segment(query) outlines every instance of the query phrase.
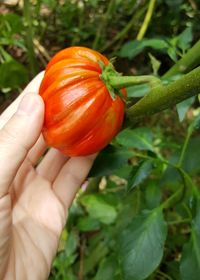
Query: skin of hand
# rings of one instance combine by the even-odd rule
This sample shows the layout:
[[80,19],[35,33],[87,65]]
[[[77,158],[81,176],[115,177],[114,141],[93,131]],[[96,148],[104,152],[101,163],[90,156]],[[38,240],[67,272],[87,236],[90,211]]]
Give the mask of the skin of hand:
[[41,133],[44,115],[44,106],[42,98],[38,94],[39,86],[43,77],[44,73],[42,72],[30,83],[19,97],[4,111],[0,117],[0,280],[34,280],[47,279],[50,272],[52,261],[57,251],[60,235],[66,222],[69,208],[81,184],[86,177],[92,165],[95,155],[83,157],[68,158],[55,149],[49,149],[40,162],[38,161],[47,149]]

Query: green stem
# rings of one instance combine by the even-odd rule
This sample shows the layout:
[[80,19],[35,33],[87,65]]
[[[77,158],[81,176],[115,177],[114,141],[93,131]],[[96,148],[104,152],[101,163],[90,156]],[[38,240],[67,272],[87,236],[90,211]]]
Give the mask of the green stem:
[[102,33],[105,29],[107,25],[107,23],[110,17],[110,15],[115,4],[115,0],[110,0],[107,8],[106,12],[103,14],[102,19],[100,22],[99,28],[97,29],[96,36],[93,43],[92,48],[93,49],[97,49],[99,42],[100,39],[102,35]]
[[180,198],[181,198],[184,187],[184,185],[182,185],[177,191],[166,200],[159,206],[159,208],[164,209],[170,208],[171,207],[175,205]]
[[168,85],[164,86],[165,85],[158,86],[154,88],[138,102],[127,110],[127,114],[130,119],[136,118],[153,114],[168,108],[188,98],[198,94],[200,91],[200,67],[196,68],[189,73],[185,75],[178,80]]
[[200,64],[200,40],[198,41],[197,41],[195,45],[184,55],[183,56],[179,61],[164,74],[163,78],[168,78],[171,76],[181,73],[186,73],[194,68]]
[[31,11],[30,9],[31,5],[29,0],[24,0],[24,16],[26,32],[26,42],[28,54],[28,58],[30,67],[31,76],[33,77],[37,74],[38,70],[36,58],[34,51],[33,37],[34,37],[33,27],[32,24]]
[[168,222],[168,225],[173,226],[173,225],[177,225],[185,223],[190,223],[191,222],[191,218],[185,218],[185,219],[174,221]]
[[181,167],[185,154],[190,138],[192,134],[192,129],[188,129],[187,132],[187,134],[182,148],[178,163],[178,166]]
[[[100,52],[103,52],[112,46],[119,40],[123,38],[124,38],[131,28],[135,25],[136,19],[135,13],[134,12],[132,17],[126,26],[119,32],[114,36],[114,38],[103,47],[100,50]],[[145,7],[141,7],[139,11],[138,9],[138,17],[142,15],[144,13],[145,9]]]
[[174,279],[162,271],[159,270],[159,271],[156,272],[161,276],[162,276],[162,280],[163,278],[167,280],[172,280]]
[[144,36],[148,28],[149,24],[150,23],[153,12],[155,6],[156,0],[150,0],[149,3],[148,9],[146,14],[145,17],[145,18],[141,27],[136,38],[137,40],[141,40]]
[[141,76],[111,76],[109,77],[109,81],[110,85],[114,88],[121,89],[119,88],[129,87],[135,85],[146,83],[151,83],[149,84],[153,86],[152,87],[161,83],[160,79],[159,79],[154,76],[148,75],[145,75]]

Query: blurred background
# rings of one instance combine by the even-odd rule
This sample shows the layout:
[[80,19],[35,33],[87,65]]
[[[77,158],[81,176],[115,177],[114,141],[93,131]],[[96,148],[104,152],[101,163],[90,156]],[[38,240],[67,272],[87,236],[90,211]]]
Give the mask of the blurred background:
[[[39,71],[43,70],[50,59],[58,50],[74,45],[86,46],[98,50],[110,58],[116,57],[115,66],[118,71],[130,75],[151,74],[162,76],[173,64],[177,62],[200,37],[200,0],[63,0],[0,0],[0,113],[11,103],[26,85]],[[91,172],[92,179],[88,181],[90,188],[85,191],[81,191],[72,207],[67,228],[63,231],[58,254],[53,264],[50,279],[76,280],[91,279],[97,280],[144,279],[182,279],[179,268],[181,257],[182,246],[188,240],[190,231],[186,225],[177,229],[174,222],[169,229],[172,234],[168,237],[162,263],[147,274],[148,277],[122,278],[120,261],[124,248],[117,249],[119,235],[130,224],[132,219],[138,215],[145,209],[152,209],[158,205],[160,201],[180,184],[180,179],[175,170],[166,167],[163,162],[154,162],[143,159],[147,155],[155,159],[159,154],[168,158],[176,158],[193,117],[198,114],[199,103],[197,99],[191,98],[172,109],[151,117],[145,118],[138,123],[138,130],[131,130],[132,138],[139,136],[151,145],[135,145],[127,144],[128,135],[122,134],[116,141],[119,145],[139,149],[142,153],[136,158],[130,160],[130,155],[118,151],[110,152],[100,159]],[[194,136],[188,144],[183,162],[187,171],[199,182],[200,160],[200,134],[196,131]],[[127,94],[136,101],[148,91],[144,86],[130,87]],[[179,213],[171,209],[167,215],[169,221],[177,218],[188,219],[182,206]],[[127,187],[134,190],[127,195]],[[168,188],[163,190],[165,184]],[[146,254],[150,253],[147,249]]]

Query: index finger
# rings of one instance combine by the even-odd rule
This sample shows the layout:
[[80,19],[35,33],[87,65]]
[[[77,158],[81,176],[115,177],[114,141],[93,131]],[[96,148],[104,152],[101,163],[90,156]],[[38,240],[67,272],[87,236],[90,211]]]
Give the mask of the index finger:
[[39,90],[39,87],[44,75],[44,71],[42,71],[29,83],[23,91],[9,107],[0,115],[0,129],[4,126],[13,115],[16,111],[21,100],[24,95],[29,93],[33,94],[38,94]]

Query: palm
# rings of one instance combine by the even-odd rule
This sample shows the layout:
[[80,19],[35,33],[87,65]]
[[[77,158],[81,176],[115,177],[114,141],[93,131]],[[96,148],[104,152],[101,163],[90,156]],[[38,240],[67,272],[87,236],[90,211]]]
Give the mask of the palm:
[[[28,157],[24,162],[19,171],[10,189],[11,206],[9,210],[12,216],[12,238],[7,246],[12,248],[9,257],[9,263],[5,279],[12,279],[16,267],[18,267],[18,275],[19,279],[28,279],[27,275],[33,274],[35,279],[46,279],[41,277],[41,275],[48,276],[52,260],[56,252],[60,235],[66,220],[67,212],[70,203],[76,192],[78,187],[86,174],[88,167],[84,171],[85,174],[78,177],[69,172],[65,172],[65,186],[60,186],[63,189],[71,188],[59,197],[58,190],[59,186],[56,186],[60,182],[63,172],[70,168],[72,160],[77,161],[84,161],[86,165],[89,161],[83,158],[75,158],[68,159],[55,150],[50,150],[41,162],[36,170]],[[51,157],[54,155],[54,162],[49,166]],[[10,233],[10,228],[7,226],[7,237]],[[72,186],[67,186],[68,182]],[[67,178],[71,181],[67,182]],[[24,273],[21,276],[20,272]],[[64,199],[66,201],[60,201]]]

